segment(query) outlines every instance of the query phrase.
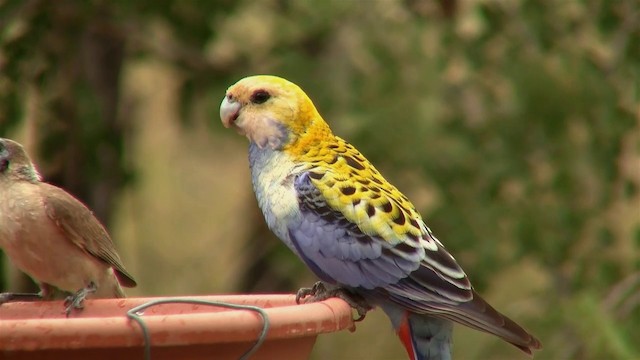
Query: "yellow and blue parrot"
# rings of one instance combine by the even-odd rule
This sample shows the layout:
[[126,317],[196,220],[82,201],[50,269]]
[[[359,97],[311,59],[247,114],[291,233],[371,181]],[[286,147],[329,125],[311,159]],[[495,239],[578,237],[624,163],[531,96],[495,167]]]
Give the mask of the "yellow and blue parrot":
[[466,274],[428,227],[409,199],[385,179],[357,149],[333,133],[303,89],[285,79],[274,76],[260,75],[242,79],[228,89],[220,107],[220,114],[223,125],[247,137],[249,141],[249,159],[254,190],[268,226],[326,285],[300,292],[301,296],[311,294],[317,298],[346,293],[361,314],[372,306],[378,306],[389,316],[411,359],[451,359],[452,323],[456,322],[497,336],[529,354],[542,347],[540,341],[517,324],[494,309],[474,291]]

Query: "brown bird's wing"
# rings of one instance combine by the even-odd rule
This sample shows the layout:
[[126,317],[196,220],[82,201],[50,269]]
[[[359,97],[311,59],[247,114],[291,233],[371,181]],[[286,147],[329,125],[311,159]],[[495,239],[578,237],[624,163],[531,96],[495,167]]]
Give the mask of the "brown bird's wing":
[[112,266],[121,285],[127,287],[136,287],[136,282],[124,267],[109,235],[105,229],[86,206],[63,190],[50,184],[41,183],[45,209],[48,216],[66,236],[73,243],[90,254]]

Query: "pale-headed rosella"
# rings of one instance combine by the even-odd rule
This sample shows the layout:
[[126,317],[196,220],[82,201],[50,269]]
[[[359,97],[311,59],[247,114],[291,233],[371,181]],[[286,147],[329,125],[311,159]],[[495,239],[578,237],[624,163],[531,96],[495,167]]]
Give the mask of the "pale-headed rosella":
[[[244,78],[228,89],[220,107],[220,116],[225,127],[232,128],[249,139],[249,159],[254,190],[268,226],[336,294],[343,290],[373,306],[379,306],[388,315],[411,359],[447,359],[451,357],[452,321],[498,336],[529,354],[542,347],[539,340],[511,320],[494,309],[474,291],[466,274],[428,227],[409,199],[385,179],[357,149],[333,133],[303,90],[293,83],[279,77],[262,75]],[[368,308],[354,300],[354,306],[361,311]],[[311,293],[327,289],[317,285]]]

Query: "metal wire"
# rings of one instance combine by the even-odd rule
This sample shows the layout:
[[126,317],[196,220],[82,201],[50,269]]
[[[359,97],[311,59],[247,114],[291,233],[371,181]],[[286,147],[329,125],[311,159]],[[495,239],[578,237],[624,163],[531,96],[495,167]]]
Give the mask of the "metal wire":
[[127,317],[132,320],[138,323],[142,332],[144,340],[144,360],[151,360],[151,344],[149,330],[140,313],[146,309],[156,305],[170,303],[196,304],[214,306],[226,308],[253,311],[259,314],[263,321],[263,325],[262,330],[258,338],[252,347],[247,350],[239,359],[246,360],[256,352],[265,340],[270,326],[268,315],[265,310],[257,306],[243,305],[236,304],[218,301],[212,301],[187,298],[170,298],[166,299],[161,299],[153,300],[135,307],[127,311]]

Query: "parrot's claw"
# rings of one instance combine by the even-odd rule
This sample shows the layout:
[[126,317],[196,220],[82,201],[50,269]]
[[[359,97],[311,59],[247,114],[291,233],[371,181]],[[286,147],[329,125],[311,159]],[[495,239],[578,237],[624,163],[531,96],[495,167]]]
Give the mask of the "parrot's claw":
[[79,290],[75,294],[68,296],[65,300],[65,313],[68,318],[73,309],[77,309],[79,310],[84,308],[83,302],[88,295],[97,291],[97,287],[94,282],[90,282],[88,286]]
[[341,299],[349,304],[354,309],[358,312],[358,318],[353,320],[357,322],[362,321],[365,317],[367,312],[373,308],[363,297],[348,290],[341,287],[329,288],[322,282],[317,282],[310,288],[303,288],[299,289],[296,295],[296,303],[300,304],[301,300],[310,297],[309,302],[313,302],[322,301],[332,297],[336,297]]
[[43,299],[42,295],[38,293],[11,293],[8,292],[4,293],[0,293],[0,305],[8,302],[25,301],[38,301]]
[[314,297],[313,301],[321,301],[331,296],[326,297],[322,299],[318,299],[317,295],[326,293],[328,291],[324,283],[318,281],[310,288],[301,288],[297,291],[296,296],[296,304],[300,304],[303,299],[309,296]]

